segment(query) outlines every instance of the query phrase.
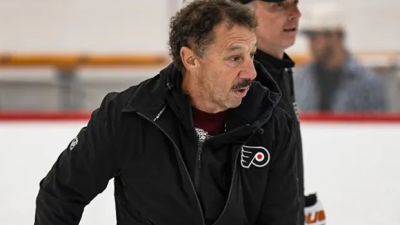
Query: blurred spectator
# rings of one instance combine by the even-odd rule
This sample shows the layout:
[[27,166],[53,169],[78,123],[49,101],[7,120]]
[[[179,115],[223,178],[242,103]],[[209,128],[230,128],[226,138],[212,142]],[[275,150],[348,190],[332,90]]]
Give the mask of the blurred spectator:
[[307,17],[303,28],[303,32],[309,40],[309,45],[312,57],[312,62],[296,73],[294,77],[296,96],[300,109],[304,112],[372,112],[385,110],[386,106],[384,83],[381,79],[361,65],[354,57],[345,46],[345,28],[339,19],[343,18],[333,5],[323,4],[319,4],[309,13],[307,22]]

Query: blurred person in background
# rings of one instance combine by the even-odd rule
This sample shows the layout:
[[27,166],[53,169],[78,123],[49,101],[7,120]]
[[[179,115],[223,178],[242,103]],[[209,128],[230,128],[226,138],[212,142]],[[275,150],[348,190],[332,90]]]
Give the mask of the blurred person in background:
[[300,210],[298,152],[294,145],[296,121],[278,105],[280,97],[279,89],[271,79],[263,86],[258,82],[254,82],[256,72],[253,62],[257,40],[255,33],[256,21],[252,14],[246,7],[223,0],[195,1],[180,10],[171,20],[169,43],[173,62],[158,75],[122,92],[107,95],[99,109],[95,110],[88,124],[61,154],[49,173],[41,182],[36,204],[35,225],[75,225],[79,223],[85,206],[98,194],[105,189],[109,180],[114,178],[117,224],[215,225],[243,225],[248,224],[297,225]]
[[346,47],[345,42],[346,32],[342,21],[343,17],[339,11],[336,4],[324,3],[320,3],[313,6],[307,17],[304,18],[304,24],[302,31],[307,37],[312,58],[312,62],[295,73],[294,79],[296,91],[296,98],[298,102],[300,110],[304,112],[331,112],[335,113],[364,112],[377,112],[386,110],[386,100],[384,82],[381,78],[374,74],[359,63]]

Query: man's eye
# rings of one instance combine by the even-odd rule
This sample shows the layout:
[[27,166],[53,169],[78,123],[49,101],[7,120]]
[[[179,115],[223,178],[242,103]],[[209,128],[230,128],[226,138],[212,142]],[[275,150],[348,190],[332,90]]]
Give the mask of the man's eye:
[[282,2],[276,2],[278,3],[274,3],[272,8],[275,10],[279,11],[283,11],[287,9],[288,5]]
[[278,8],[284,8],[286,6],[284,4],[280,2],[281,3],[278,3],[276,4]]
[[240,56],[234,56],[230,57],[230,60],[234,62],[238,62],[242,60],[242,57]]

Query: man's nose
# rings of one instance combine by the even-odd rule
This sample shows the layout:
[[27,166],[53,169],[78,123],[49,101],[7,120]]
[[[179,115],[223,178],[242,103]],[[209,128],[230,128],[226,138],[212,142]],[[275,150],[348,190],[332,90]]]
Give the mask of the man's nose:
[[302,15],[299,9],[298,5],[293,5],[291,8],[290,14],[290,18],[291,20],[295,19],[299,19]]
[[246,63],[242,73],[241,78],[249,79],[254,80],[256,77],[257,73],[254,65],[253,58],[250,58]]

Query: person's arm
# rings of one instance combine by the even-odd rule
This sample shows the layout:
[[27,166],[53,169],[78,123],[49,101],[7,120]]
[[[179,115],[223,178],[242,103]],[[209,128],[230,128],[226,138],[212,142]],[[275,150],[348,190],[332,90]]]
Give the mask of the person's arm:
[[294,126],[294,122],[289,120],[284,121],[280,121],[278,126],[280,131],[277,135],[277,149],[275,157],[271,159],[271,165],[268,177],[267,186],[265,192],[261,210],[256,225],[302,225],[300,221],[300,216],[304,209],[301,206],[301,200],[299,182],[298,162],[297,158],[299,153],[295,145],[296,143],[296,138]]
[[76,137],[61,154],[45,178],[40,183],[40,189],[36,201],[35,225],[72,225],[79,224],[84,207],[99,193],[105,189],[109,180],[118,172],[118,155],[120,154],[114,141],[116,117],[113,112],[110,100],[112,97],[110,93],[104,100],[100,108],[94,111],[86,127],[83,128]]

